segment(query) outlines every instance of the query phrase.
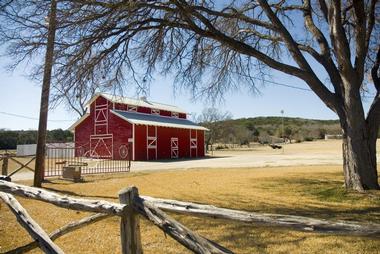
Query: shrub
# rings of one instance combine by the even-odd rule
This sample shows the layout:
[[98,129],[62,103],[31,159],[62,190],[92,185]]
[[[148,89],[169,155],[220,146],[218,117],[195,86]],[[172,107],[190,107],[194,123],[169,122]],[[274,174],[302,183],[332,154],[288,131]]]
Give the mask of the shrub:
[[227,146],[221,145],[217,145],[215,149],[216,150],[221,150],[227,148]]

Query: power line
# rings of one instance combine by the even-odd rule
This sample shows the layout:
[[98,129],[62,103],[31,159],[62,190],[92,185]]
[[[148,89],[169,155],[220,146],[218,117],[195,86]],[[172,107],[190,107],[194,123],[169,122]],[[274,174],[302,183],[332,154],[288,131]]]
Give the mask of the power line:
[[[30,117],[28,116],[17,114],[6,112],[0,111],[0,114],[16,117],[25,119],[34,120],[38,121],[39,119],[34,117]],[[49,120],[47,121],[54,122],[72,122],[76,120]]]
[[[264,82],[270,83],[273,85],[281,86],[290,88],[304,91],[313,92],[311,89],[307,88],[300,87],[286,84],[273,81],[262,78],[251,77],[253,76],[245,74],[244,73],[240,73],[235,71],[231,71],[232,73],[248,78],[258,80]],[[203,62],[203,64],[217,69],[222,69],[222,67],[218,66],[218,65],[207,62]],[[132,38],[131,40],[138,43],[142,44],[143,43],[136,39],[134,39]],[[184,56],[186,57],[183,58],[191,61],[192,59],[189,57]]]
[[[242,73],[241,73],[234,71],[230,71],[233,73],[247,78],[257,80],[266,83],[270,83],[271,85],[275,85],[289,88],[299,90],[311,92],[315,93],[314,92],[312,89],[308,88],[295,86],[282,83],[262,78],[253,77],[249,75]],[[362,94],[362,98],[373,98],[377,95],[368,93],[370,95],[366,95]],[[204,63],[204,64],[214,68],[220,69],[222,68],[218,66],[213,64],[208,63]]]
[[314,92],[311,89],[300,87],[290,85],[286,84],[273,81],[267,80],[266,79],[251,77],[254,79],[264,82],[269,83],[273,85],[281,86],[294,89],[306,91],[310,92]]
[[[289,88],[304,91],[311,92],[315,93],[314,92],[312,89],[308,88],[295,86],[282,83],[265,79],[263,78],[259,78],[253,77],[244,73],[240,73],[235,71],[231,71],[232,73],[251,79],[257,80],[275,85]],[[213,68],[222,69],[221,67],[215,64],[210,63],[206,62],[203,62],[203,64],[209,66]],[[368,95],[362,95],[362,98],[373,98],[377,95],[370,94]],[[142,44],[142,42],[136,39],[132,38],[131,40],[137,43]],[[192,59],[189,57],[186,56],[183,58],[191,61]]]

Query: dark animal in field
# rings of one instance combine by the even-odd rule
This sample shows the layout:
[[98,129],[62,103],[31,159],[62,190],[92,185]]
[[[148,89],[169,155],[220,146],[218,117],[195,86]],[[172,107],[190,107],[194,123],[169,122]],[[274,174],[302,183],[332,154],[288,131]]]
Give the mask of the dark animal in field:
[[282,146],[274,144],[270,144],[269,146],[273,149],[281,149],[282,147]]

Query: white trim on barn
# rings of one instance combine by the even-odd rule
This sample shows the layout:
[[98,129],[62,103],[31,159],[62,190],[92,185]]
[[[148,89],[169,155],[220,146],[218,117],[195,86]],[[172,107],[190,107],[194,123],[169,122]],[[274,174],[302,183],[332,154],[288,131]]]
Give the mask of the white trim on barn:
[[155,152],[155,160],[157,160],[157,126],[154,126],[154,130],[155,130],[154,136],[149,136],[149,126],[146,126],[146,130],[147,134],[146,136],[147,140],[147,160],[149,160],[149,150],[154,150]]
[[[90,155],[91,157],[106,158],[113,158],[113,134],[105,134],[101,135],[91,135],[90,138]],[[98,154],[96,151],[96,147],[97,149],[99,145],[103,145],[108,153],[104,154]],[[107,144],[106,140],[110,140],[109,139],[111,140],[111,145],[110,148]],[[95,142],[95,146],[93,146],[93,139]]]
[[108,112],[109,106],[107,101],[105,104],[101,104],[99,105],[95,103],[95,109],[94,128],[94,135],[97,135],[97,131],[99,127],[104,126],[106,126],[106,133],[108,133]]
[[197,142],[198,135],[196,134],[198,133],[196,129],[195,132],[195,138],[193,138],[191,134],[191,129],[190,131],[190,157],[192,157],[192,152],[195,148],[195,157],[199,156],[198,155]]
[[176,137],[172,137],[171,140],[171,158],[177,158],[179,157],[179,153],[178,138]]
[[127,111],[133,112],[137,112],[137,108],[139,107],[132,105],[127,105]]
[[132,133],[133,137],[132,135],[133,143],[133,160],[135,160],[135,124],[132,124],[132,128],[133,134]]

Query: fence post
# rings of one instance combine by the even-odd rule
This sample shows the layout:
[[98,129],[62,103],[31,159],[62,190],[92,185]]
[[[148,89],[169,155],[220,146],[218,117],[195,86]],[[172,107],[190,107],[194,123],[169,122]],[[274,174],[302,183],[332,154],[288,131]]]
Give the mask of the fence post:
[[138,214],[134,211],[133,206],[134,199],[138,196],[138,189],[134,186],[120,190],[119,195],[119,200],[121,204],[127,204],[124,214],[121,218],[120,232],[121,240],[122,254],[142,254],[142,249],[140,231],[140,224]]
[[2,169],[2,173],[1,174],[5,176],[9,175],[8,174],[8,154],[5,154],[5,157],[3,159]]

